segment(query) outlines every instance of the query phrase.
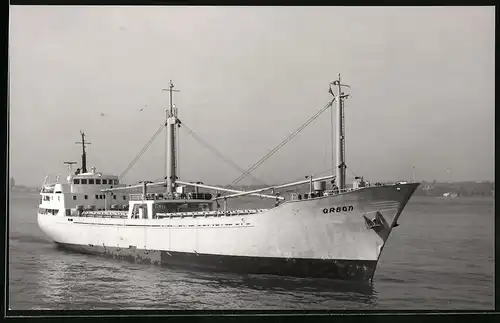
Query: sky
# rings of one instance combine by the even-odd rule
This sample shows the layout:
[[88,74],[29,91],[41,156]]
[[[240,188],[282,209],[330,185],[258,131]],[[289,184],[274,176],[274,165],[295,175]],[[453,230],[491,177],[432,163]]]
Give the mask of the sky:
[[[47,174],[68,174],[64,161],[80,161],[79,131],[84,129],[91,144],[88,149],[88,164],[105,173],[121,174],[163,123],[169,93],[162,91],[172,81],[180,92],[174,94],[174,102],[184,124],[229,159],[247,170],[330,101],[327,85],[340,73],[343,81],[351,86],[347,92],[352,96],[345,102],[347,180],[355,174],[374,181],[412,180],[414,171],[417,181],[494,180],[494,7],[178,7],[174,6],[152,7],[11,6],[9,46],[10,100],[10,173],[19,185],[40,186]],[[331,110],[327,111],[252,173],[264,182],[274,184],[302,179],[306,175],[327,175],[332,163]],[[241,175],[191,137],[182,127],[179,131],[180,179],[227,185]],[[165,136],[164,130],[123,179],[127,183],[162,178],[164,174]],[[249,177],[240,184],[256,183]]]

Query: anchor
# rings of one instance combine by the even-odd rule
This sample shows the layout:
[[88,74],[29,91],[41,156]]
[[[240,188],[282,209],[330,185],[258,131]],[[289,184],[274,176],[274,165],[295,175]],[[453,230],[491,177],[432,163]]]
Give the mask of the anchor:
[[383,217],[379,211],[377,211],[374,218],[371,220],[364,216],[363,217],[365,220],[366,227],[369,229],[373,229],[377,233],[383,228],[385,220],[384,221]]

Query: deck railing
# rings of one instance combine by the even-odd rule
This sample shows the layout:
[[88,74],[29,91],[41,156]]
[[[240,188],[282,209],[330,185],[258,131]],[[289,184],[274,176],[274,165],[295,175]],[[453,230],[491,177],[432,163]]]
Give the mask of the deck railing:
[[127,218],[129,212],[125,211],[85,211],[81,213],[81,217],[95,217],[114,218]]
[[402,182],[399,181],[395,182],[375,182],[377,183],[369,182],[365,182],[365,186],[354,188],[350,187],[339,190],[340,189],[334,190],[326,190],[321,193],[292,193],[291,196],[291,200],[295,201],[298,200],[305,200],[319,197],[336,195],[365,188],[375,187],[390,186],[401,184],[405,184],[409,182]]
[[[180,194],[176,193],[172,194],[152,193],[147,193],[144,200],[185,200],[183,199],[192,200],[203,200],[210,201],[212,198],[212,194],[208,193],[194,193]],[[129,194],[129,201],[143,201],[143,194]]]
[[163,213],[156,213],[157,218],[176,217],[188,217],[211,216],[226,216],[247,215],[251,214],[262,213],[268,209],[246,209],[244,210],[231,210],[223,211],[219,210],[217,211],[211,211],[189,212],[185,212]]
[[[261,213],[267,210],[265,209],[244,209],[246,210],[209,211],[189,212],[155,213],[155,218],[158,219],[170,218],[197,217],[205,217],[210,216],[214,217],[221,216],[229,216],[248,215]],[[128,212],[124,211],[85,211],[80,215],[75,215],[78,217],[88,217],[111,218],[128,218]]]

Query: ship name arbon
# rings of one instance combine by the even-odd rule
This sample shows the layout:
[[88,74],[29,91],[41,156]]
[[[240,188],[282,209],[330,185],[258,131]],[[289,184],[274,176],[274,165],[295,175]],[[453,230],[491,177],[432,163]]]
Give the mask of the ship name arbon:
[[350,212],[354,210],[354,207],[351,205],[343,205],[345,206],[340,206],[328,208],[324,208],[323,211],[323,213],[328,214],[326,213]]

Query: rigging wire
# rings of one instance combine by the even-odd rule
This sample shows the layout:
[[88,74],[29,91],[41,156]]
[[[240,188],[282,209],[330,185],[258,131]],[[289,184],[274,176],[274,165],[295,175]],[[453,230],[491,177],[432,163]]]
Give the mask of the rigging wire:
[[325,111],[330,107],[331,107],[335,99],[333,99],[326,105],[314,115],[303,124],[289,136],[277,146],[267,154],[260,160],[253,165],[239,177],[230,184],[227,189],[231,188],[239,182],[253,171],[274,154],[287,143],[297,135],[305,128],[311,123],[315,120]]
[[142,149],[138,154],[127,167],[120,175],[119,178],[120,179],[127,174],[134,165],[138,160],[145,152],[161,132],[165,126],[163,123],[148,142]]
[[357,175],[352,171],[350,167],[346,167],[346,169],[347,169],[356,177],[358,177],[358,175]]
[[[190,135],[197,141],[204,146],[221,159],[231,166],[236,170],[243,173],[245,170],[232,161],[226,157],[215,148],[209,144],[188,127],[186,125],[183,121],[181,127],[185,129],[188,133]],[[268,185],[258,178],[252,175],[250,175],[251,178],[263,185]]]
[[[303,124],[277,146],[257,162],[248,169],[246,171],[223,155],[216,149],[205,141],[182,122],[182,126],[193,138],[235,169],[243,173],[239,177],[230,184],[227,188],[231,188],[247,176],[251,177],[256,181],[263,185],[270,186],[250,173],[253,171],[273,155],[287,143],[291,140],[316,119],[327,109],[332,106],[335,98],[326,105]],[[124,171],[120,174],[119,179],[123,178],[130,170],[150,146],[166,125],[162,124],[145,146],[141,150]],[[334,169],[333,150],[333,145],[332,148],[332,166]],[[332,141],[333,139],[333,120],[332,122]],[[330,170],[330,169],[320,172],[319,175]],[[353,175],[357,176],[357,175],[348,168]],[[332,110],[332,120],[333,118],[333,108]],[[166,170],[166,164],[165,166],[165,172]]]

